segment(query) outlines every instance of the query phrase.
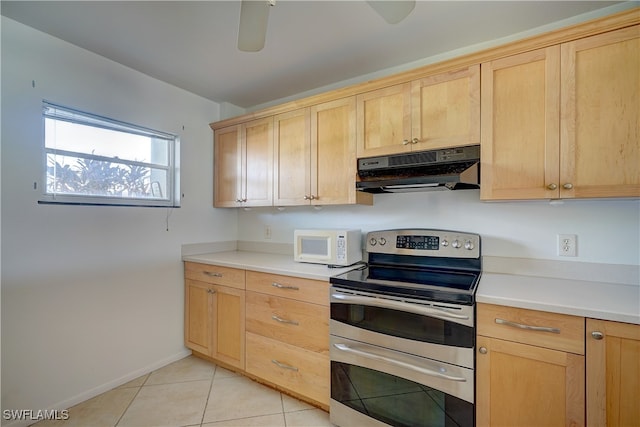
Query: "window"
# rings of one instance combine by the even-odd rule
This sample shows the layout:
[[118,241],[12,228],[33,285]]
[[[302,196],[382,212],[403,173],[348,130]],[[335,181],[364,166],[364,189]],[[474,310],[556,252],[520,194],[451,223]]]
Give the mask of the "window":
[[44,141],[46,185],[42,203],[55,203],[175,207],[179,206],[178,169],[177,161],[179,140],[177,136],[105,118],[49,103],[43,101]]

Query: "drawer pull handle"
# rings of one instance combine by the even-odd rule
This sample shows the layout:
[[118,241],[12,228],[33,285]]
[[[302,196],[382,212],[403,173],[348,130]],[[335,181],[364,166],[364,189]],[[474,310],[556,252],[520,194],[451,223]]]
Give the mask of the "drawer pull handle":
[[553,333],[560,334],[560,329],[556,328],[548,327],[534,326],[522,324],[505,320],[499,318],[495,318],[495,323],[513,327],[521,329],[536,331]]
[[206,271],[203,272],[203,273],[208,276],[213,277],[223,277],[223,274],[221,273]]
[[272,285],[273,287],[281,289],[295,290],[299,290],[299,287],[295,286],[287,285],[283,285],[279,283],[275,282],[273,282]]
[[279,317],[276,315],[272,315],[272,319],[278,322],[287,324],[296,325],[296,326],[299,325],[299,322],[291,320],[283,319]]
[[591,334],[592,338],[593,338],[596,340],[601,340],[604,338],[604,334],[602,332],[598,331],[593,331]]
[[210,289],[208,289],[207,292],[209,294],[215,294],[216,292],[216,290]]
[[274,359],[272,359],[271,362],[281,368],[290,370],[298,372],[298,368],[290,365],[285,364]]

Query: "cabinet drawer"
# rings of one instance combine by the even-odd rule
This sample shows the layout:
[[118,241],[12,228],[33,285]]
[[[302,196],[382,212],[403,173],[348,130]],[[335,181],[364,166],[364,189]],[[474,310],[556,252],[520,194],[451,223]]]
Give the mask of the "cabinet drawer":
[[329,283],[324,281],[307,279],[301,278],[249,271],[247,271],[247,290],[269,294],[327,306],[329,305]]
[[189,262],[185,262],[184,266],[185,274],[185,278],[198,281],[232,287],[239,289],[245,289],[245,270],[219,266]]
[[329,307],[253,292],[247,292],[246,299],[246,311],[247,315],[246,324],[247,331],[314,351],[328,354],[329,338]]
[[303,349],[258,335],[246,332],[246,371],[251,374],[296,393],[309,398],[324,405],[329,405],[330,369],[329,356]]
[[585,319],[581,317],[512,307],[486,304],[478,304],[477,315],[478,324],[477,333],[481,335],[568,352],[583,355],[584,349]]

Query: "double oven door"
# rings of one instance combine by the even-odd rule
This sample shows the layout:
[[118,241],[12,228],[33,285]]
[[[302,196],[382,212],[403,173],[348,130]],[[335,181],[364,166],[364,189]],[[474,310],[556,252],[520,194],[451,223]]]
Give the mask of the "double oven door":
[[331,390],[330,413],[332,423],[343,427],[356,426],[474,426],[474,345],[475,341],[474,306],[440,303],[389,296],[342,288],[335,285],[331,289],[330,353],[331,363]]

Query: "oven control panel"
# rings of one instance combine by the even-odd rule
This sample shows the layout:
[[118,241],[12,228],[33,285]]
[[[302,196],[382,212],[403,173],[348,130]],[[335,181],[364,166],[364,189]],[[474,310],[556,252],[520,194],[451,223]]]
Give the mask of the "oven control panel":
[[402,254],[420,256],[430,256],[460,258],[480,258],[480,236],[477,234],[447,230],[419,229],[397,229],[395,230],[385,230],[369,232],[367,236],[367,252],[372,253]]

